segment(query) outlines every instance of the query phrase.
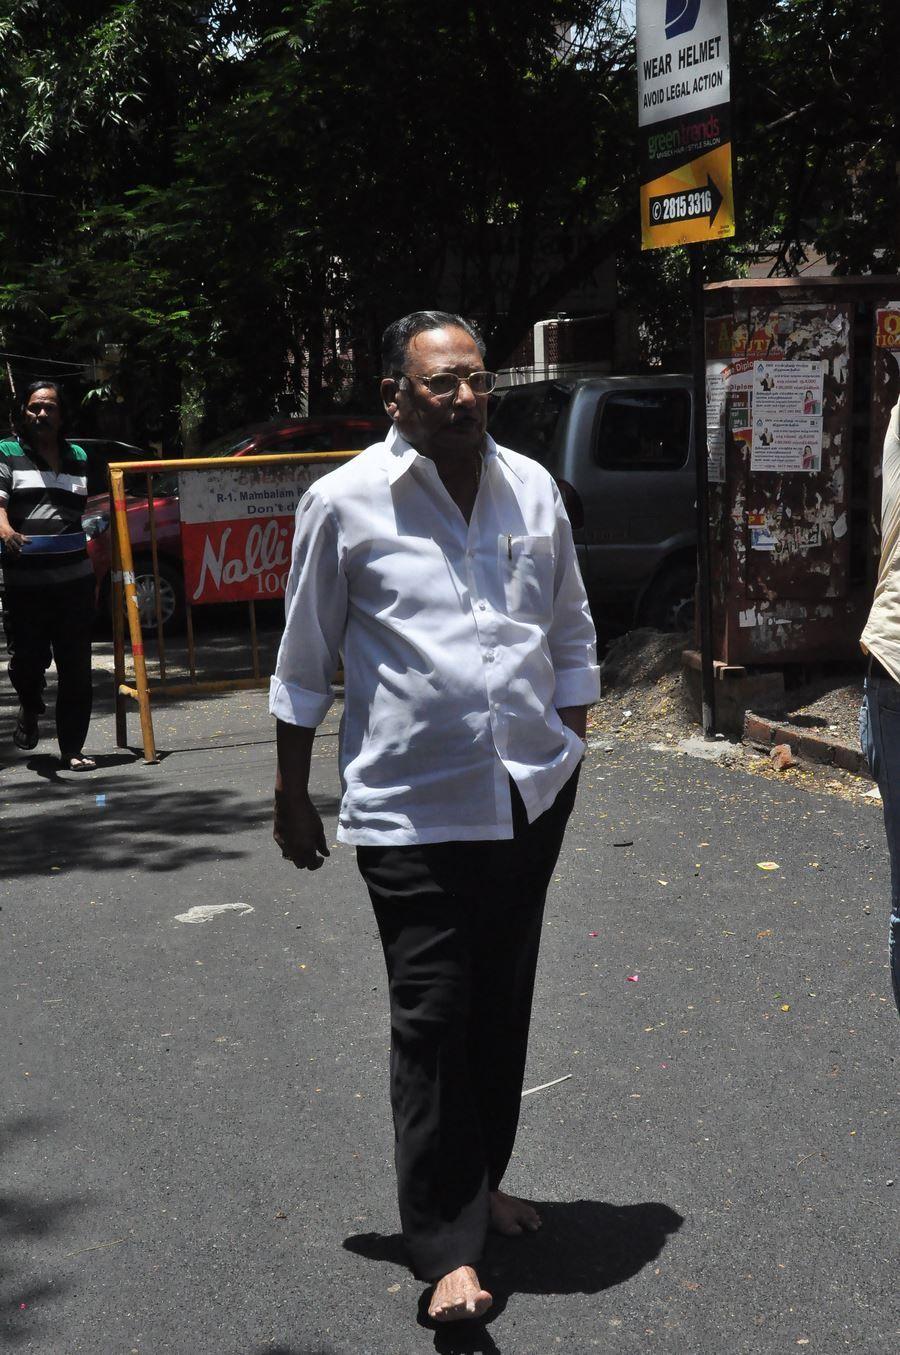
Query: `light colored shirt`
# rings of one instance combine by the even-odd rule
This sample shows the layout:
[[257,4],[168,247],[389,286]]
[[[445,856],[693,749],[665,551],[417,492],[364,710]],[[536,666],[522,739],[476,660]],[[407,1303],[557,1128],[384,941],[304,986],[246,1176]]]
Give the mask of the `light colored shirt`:
[[882,538],[878,577],[873,602],[861,639],[863,648],[877,659],[896,681],[900,683],[900,401],[892,412],[885,438],[882,465]]
[[584,744],[559,718],[557,708],[592,704],[600,694],[594,631],[565,510],[553,479],[538,463],[488,441],[476,501],[468,524],[440,480],[436,466],[392,430],[387,439],[313,484],[298,506],[284,630],[270,692],[270,711],[281,721],[308,727],[318,726],[332,703],[331,683],[342,653],[345,681],[340,760],[343,789],[337,839],[362,846],[512,837],[510,777],[515,781],[531,822],[549,807],[583,756]]

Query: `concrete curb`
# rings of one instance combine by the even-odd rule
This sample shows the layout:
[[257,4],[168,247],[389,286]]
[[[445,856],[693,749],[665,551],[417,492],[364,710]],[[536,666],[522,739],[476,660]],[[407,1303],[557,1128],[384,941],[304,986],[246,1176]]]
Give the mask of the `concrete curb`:
[[839,742],[804,731],[747,711],[744,722],[743,740],[766,750],[780,744],[787,744],[794,755],[822,765],[833,765],[869,781],[873,780],[862,752]]

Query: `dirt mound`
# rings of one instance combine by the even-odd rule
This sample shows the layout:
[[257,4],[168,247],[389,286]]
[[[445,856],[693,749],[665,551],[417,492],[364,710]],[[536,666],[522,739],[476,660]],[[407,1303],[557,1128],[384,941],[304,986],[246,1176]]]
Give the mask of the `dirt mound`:
[[689,708],[681,665],[681,654],[690,643],[690,633],[670,633],[642,627],[611,641],[601,668],[602,697],[589,713],[589,728],[593,737],[617,735],[649,742],[656,740],[674,741],[696,731],[696,722]]
[[601,677],[604,688],[629,688],[657,683],[663,677],[681,673],[681,653],[691,644],[690,632],[663,632],[648,628],[639,628],[617,638],[609,646],[602,665]]

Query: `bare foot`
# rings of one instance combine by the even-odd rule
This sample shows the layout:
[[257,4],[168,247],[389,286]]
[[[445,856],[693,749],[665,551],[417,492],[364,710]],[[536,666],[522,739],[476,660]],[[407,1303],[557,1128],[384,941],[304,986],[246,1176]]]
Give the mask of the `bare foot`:
[[480,1317],[489,1309],[493,1301],[491,1293],[482,1288],[475,1270],[469,1266],[462,1266],[440,1279],[436,1285],[428,1310],[429,1316],[437,1322],[450,1322]]
[[506,1236],[515,1236],[527,1232],[535,1232],[541,1228],[541,1218],[532,1205],[525,1201],[509,1195],[502,1191],[497,1190],[490,1192],[490,1222],[493,1230]]

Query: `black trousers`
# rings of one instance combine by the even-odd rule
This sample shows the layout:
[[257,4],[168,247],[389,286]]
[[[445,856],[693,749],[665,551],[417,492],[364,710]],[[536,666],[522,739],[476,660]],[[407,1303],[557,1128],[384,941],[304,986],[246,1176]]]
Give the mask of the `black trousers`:
[[46,672],[53,658],[57,669],[56,729],[61,755],[66,759],[82,752],[90,721],[92,702],[91,635],[93,625],[95,582],[92,575],[86,578],[36,589],[8,588],[3,599],[8,645],[11,655],[8,671],[11,683],[25,711],[36,715],[44,712],[43,694]]
[[577,770],[550,808],[529,826],[519,794],[513,786],[514,837],[510,840],[357,848],[358,864],[374,906],[387,967],[391,1014],[391,1095],[395,1132],[395,1157],[402,1230],[414,1271],[432,1282],[460,1266],[478,1263],[488,1228],[488,1192],[499,1187],[511,1155],[517,1129],[533,992],[546,893],[576,794]]

